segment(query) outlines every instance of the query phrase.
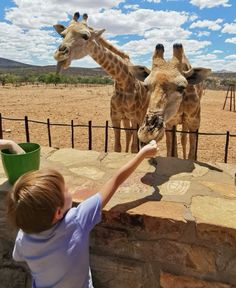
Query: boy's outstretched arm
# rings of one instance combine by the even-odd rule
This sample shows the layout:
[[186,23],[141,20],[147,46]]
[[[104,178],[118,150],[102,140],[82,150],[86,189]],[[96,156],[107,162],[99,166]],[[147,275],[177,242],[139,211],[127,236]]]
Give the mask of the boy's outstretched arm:
[[142,161],[147,157],[152,157],[156,155],[157,151],[157,146],[156,142],[152,140],[149,144],[145,145],[134,157],[132,160],[131,160],[117,171],[104,185],[100,190],[99,194],[100,193],[102,201],[102,207],[104,207],[113,195],[114,193],[121,184],[132,174]]

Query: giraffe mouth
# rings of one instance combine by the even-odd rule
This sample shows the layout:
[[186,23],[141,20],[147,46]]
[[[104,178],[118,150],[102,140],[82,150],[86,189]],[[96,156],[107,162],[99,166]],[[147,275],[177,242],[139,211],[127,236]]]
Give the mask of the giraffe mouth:
[[139,128],[138,135],[139,140],[143,143],[147,143],[153,140],[159,141],[163,138],[165,129],[164,126],[163,117],[162,115],[152,114],[147,114],[144,121],[143,125]]
[[148,143],[152,140],[155,140],[157,142],[161,141],[164,136],[165,128],[163,127],[159,129],[154,129],[151,133],[141,127],[140,128],[138,132],[138,137],[141,143],[147,144]]
[[70,65],[71,62],[70,57],[70,49],[68,47],[64,46],[60,46],[59,49],[56,50],[54,54],[54,59],[58,62],[57,67],[59,66],[61,71],[62,68],[63,69],[67,69]]

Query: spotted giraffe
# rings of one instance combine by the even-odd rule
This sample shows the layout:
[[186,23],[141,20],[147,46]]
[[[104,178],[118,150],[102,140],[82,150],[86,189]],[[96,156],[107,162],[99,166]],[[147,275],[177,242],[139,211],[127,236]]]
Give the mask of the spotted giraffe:
[[87,22],[88,16],[84,13],[82,21],[78,21],[79,17],[79,13],[75,14],[68,27],[58,24],[53,27],[63,38],[62,42],[54,54],[54,58],[57,60],[58,71],[69,67],[73,59],[80,59],[88,55],[92,57],[115,81],[115,87],[114,92],[110,102],[110,112],[112,124],[114,128],[115,141],[114,146],[114,151],[119,152],[122,150],[121,146],[120,129],[115,129],[121,127],[121,121],[123,121],[123,125],[126,130],[126,143],[125,152],[129,151],[130,142],[132,139],[131,148],[131,152],[137,152],[138,148],[137,133],[136,129],[142,122],[146,113],[149,101],[147,90],[144,84],[143,79],[151,72],[145,67],[132,65],[127,55],[106,41],[101,35],[106,30],[96,30],[88,26]]
[[[158,44],[153,54],[151,74],[144,80],[147,86],[150,99],[148,110],[144,120],[138,132],[138,136],[141,142],[146,143],[153,139],[160,141],[164,135],[165,128],[167,130],[166,135],[167,156],[172,156],[173,145],[171,132],[167,131],[172,130],[173,126],[182,125],[182,131],[194,132],[200,128],[200,102],[203,90],[202,87],[202,82],[210,74],[211,70],[204,68],[192,68],[184,52],[182,44],[174,44],[173,49],[173,58],[169,61],[164,60],[164,45]],[[189,148],[188,159],[195,159],[196,151],[196,133],[189,133]],[[187,157],[186,152],[187,134],[182,132],[181,139],[184,160]],[[174,156],[178,158],[177,147],[177,141],[175,136],[174,141]]]

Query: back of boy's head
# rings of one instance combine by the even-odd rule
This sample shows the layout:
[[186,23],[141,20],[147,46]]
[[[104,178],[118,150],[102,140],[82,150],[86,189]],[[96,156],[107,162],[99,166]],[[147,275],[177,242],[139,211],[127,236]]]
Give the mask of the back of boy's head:
[[48,229],[52,226],[56,210],[59,206],[61,209],[64,205],[64,177],[58,172],[51,169],[44,169],[27,173],[20,177],[15,183],[11,192],[9,192],[9,196],[7,200],[7,216],[10,222],[16,227],[21,229],[26,233],[30,234],[39,233]]

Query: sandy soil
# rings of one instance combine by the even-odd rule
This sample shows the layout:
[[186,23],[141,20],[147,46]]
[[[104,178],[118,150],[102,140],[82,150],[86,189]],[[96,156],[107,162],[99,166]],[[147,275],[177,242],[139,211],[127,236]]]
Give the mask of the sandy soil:
[[[51,124],[57,124],[61,123],[70,125],[72,119],[75,125],[88,125],[88,121],[92,120],[92,124],[96,126],[104,126],[107,119],[111,125],[109,113],[110,107],[110,99],[113,91],[113,87],[109,85],[105,86],[94,86],[80,85],[76,87],[72,86],[34,86],[26,85],[28,86],[14,87],[8,86],[0,87],[0,93],[1,105],[0,112],[4,118],[8,118],[23,119],[27,115],[30,120],[38,120],[46,123],[49,117]],[[226,94],[226,91],[214,91],[206,90],[202,100],[202,116],[200,132],[217,133],[226,133],[227,130],[232,134],[236,135],[236,112],[229,111],[229,98],[224,111],[222,109]],[[224,162],[225,135],[215,136],[199,136],[198,157],[198,161],[216,162],[214,161]],[[3,120],[3,130],[11,132],[4,132],[4,138],[10,138],[23,143],[25,139],[24,121]],[[53,126],[51,127],[52,147],[71,147],[71,127]],[[48,143],[47,124],[29,123],[30,135],[30,142],[36,142],[47,147]],[[75,139],[75,148],[80,149],[88,149],[88,127],[74,127]],[[104,142],[105,128],[93,128],[92,135],[92,150],[104,151]],[[236,163],[236,137],[230,137],[230,141],[228,159],[228,163]],[[112,129],[109,129],[109,135],[108,150],[113,151],[114,138]],[[165,156],[165,138],[160,142],[160,154]],[[180,140],[178,140],[180,158],[182,154],[181,151]]]

